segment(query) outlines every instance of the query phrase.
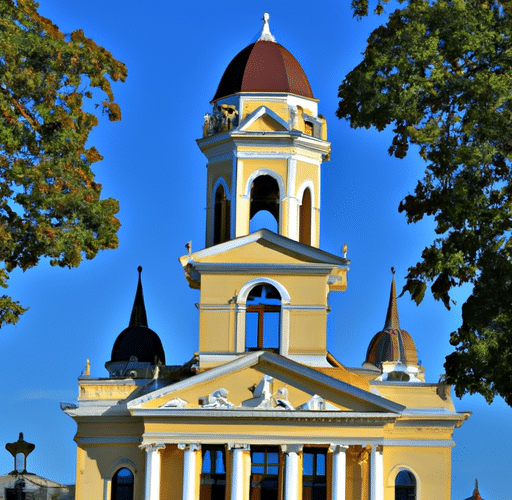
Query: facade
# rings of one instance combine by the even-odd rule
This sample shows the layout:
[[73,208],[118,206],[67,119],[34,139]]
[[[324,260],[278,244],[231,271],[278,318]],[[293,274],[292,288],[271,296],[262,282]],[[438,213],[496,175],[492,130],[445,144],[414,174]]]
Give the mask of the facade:
[[[109,378],[91,378],[88,369],[80,379],[78,404],[65,405],[63,410],[77,422],[77,499],[132,500],[184,499],[279,500],[333,499],[338,500],[450,499],[451,451],[454,431],[469,415],[455,412],[447,385],[425,383],[412,337],[399,326],[394,278],[384,329],[371,340],[363,368],[346,368],[327,351],[326,331],[329,293],[346,291],[350,261],[319,249],[320,170],[330,151],[325,123],[304,71],[291,53],[274,41],[265,15],[261,38],[241,51],[228,65],[212,102],[212,112],[204,116],[203,137],[196,142],[207,159],[206,248],[180,257],[189,286],[199,291],[199,350],[182,366],[166,366],[164,349],[158,335],[148,328],[139,267],[139,280],[129,325],[117,338],[107,367]],[[264,211],[275,221],[274,230],[251,231],[251,220]]]

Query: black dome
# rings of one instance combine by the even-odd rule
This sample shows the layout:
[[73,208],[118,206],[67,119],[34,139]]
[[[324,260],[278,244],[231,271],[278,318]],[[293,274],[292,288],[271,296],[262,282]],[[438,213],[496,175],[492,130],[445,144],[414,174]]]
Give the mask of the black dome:
[[131,357],[135,356],[139,362],[148,362],[152,364],[157,364],[158,360],[165,365],[165,355],[161,341],[158,335],[152,330],[144,326],[129,326],[118,335],[113,347],[111,357],[111,362],[122,361],[129,361]]
[[136,294],[130,319],[129,326],[120,333],[115,342],[112,351],[110,363],[115,362],[129,362],[134,356],[140,362],[148,362],[154,365],[160,362],[165,365],[165,355],[161,341],[158,335],[148,327],[141,280],[142,267],[138,267],[139,276]]

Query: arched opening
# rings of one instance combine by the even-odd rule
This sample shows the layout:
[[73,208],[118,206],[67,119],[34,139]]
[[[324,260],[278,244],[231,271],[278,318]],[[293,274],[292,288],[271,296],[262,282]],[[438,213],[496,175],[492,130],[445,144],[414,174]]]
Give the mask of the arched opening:
[[310,121],[305,120],[304,125],[304,130],[305,134],[312,136],[314,135],[314,124]]
[[200,500],[224,500],[225,496],[226,482],[226,474],[225,451],[223,446],[202,446],[202,467],[200,481]]
[[280,196],[279,186],[276,180],[270,175],[261,175],[255,178],[251,186],[250,197],[250,221],[252,221],[253,217],[261,211],[266,211],[270,213],[277,223],[277,227],[279,228]]
[[227,198],[225,190],[221,183],[217,188],[215,195],[214,212],[214,239],[213,243],[216,244],[229,240],[230,236],[230,203]]
[[130,469],[125,467],[118,470],[114,475],[112,479],[112,483],[111,500],[133,500],[134,490],[134,478],[133,474]]
[[306,188],[303,194],[302,201],[300,206],[299,217],[299,241],[304,244],[311,245],[311,225],[312,205],[311,192],[309,188]]
[[278,227],[277,222],[273,216],[269,211],[265,210],[261,210],[251,219],[250,224],[249,232],[252,233],[259,230],[264,228],[272,231],[278,234]]
[[246,332],[245,351],[252,351],[266,349],[279,352],[280,329],[281,296],[275,287],[269,284],[259,284],[252,288],[247,298],[246,313]]
[[397,475],[395,479],[395,500],[416,500],[416,480],[414,475],[410,471],[406,470],[401,470]]

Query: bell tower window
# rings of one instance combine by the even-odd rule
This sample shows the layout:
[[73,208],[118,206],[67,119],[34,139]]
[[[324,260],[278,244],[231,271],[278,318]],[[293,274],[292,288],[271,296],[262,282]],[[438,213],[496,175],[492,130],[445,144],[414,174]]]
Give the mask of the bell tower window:
[[303,194],[302,201],[299,212],[299,241],[304,244],[311,245],[311,224],[312,206],[311,193],[309,188],[306,188]]
[[220,184],[217,189],[215,194],[214,217],[214,245],[229,240],[230,234],[230,204],[223,186]]
[[271,175],[261,175],[252,182],[250,197],[250,222],[261,211],[266,211],[274,218],[277,223],[277,228],[279,231],[280,205],[280,192],[278,183]]
[[270,285],[267,284],[263,285],[256,285],[251,291],[247,299],[246,314],[246,351],[252,351],[266,349],[279,352],[281,297],[277,289]]

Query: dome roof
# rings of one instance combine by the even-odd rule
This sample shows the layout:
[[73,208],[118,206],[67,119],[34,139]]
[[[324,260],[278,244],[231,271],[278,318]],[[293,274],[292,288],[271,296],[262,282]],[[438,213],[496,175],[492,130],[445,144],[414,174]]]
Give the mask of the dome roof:
[[380,367],[381,363],[386,362],[399,362],[405,365],[418,365],[418,360],[417,351],[411,335],[400,327],[397,308],[396,295],[396,288],[395,281],[393,276],[387,313],[385,324],[383,330],[377,333],[372,339],[368,348],[365,362]]
[[222,77],[212,102],[227,96],[241,92],[276,92],[289,93],[313,99],[313,94],[308,80],[302,67],[291,53],[275,41],[268,28],[268,14],[264,15],[265,22],[260,39],[256,42],[249,45],[235,56],[226,69]]
[[152,364],[157,364],[158,360],[165,365],[165,355],[161,341],[158,335],[148,327],[141,280],[142,267],[139,266],[138,270],[139,274],[138,285],[130,319],[129,326],[120,333],[115,342],[112,351],[110,363],[115,362],[129,362],[134,356],[140,362],[148,362]]

